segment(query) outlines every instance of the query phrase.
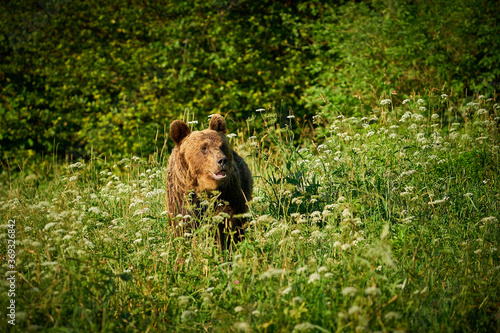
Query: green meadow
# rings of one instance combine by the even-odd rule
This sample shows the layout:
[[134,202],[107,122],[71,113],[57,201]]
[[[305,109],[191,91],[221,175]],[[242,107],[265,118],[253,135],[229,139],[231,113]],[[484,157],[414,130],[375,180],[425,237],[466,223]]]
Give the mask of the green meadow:
[[[474,332],[500,332],[500,99],[500,1],[491,0],[342,0],[336,1],[208,0],[26,0],[0,2],[0,332]],[[168,126],[176,119],[183,119],[193,131],[205,129],[212,114],[225,116],[230,144],[247,163],[254,178],[253,198],[248,204],[244,240],[221,249],[215,231],[228,215],[214,213],[214,196],[202,199],[204,215],[168,217],[166,194],[167,162],[173,147]],[[189,219],[200,227],[194,230],[183,224]]]
[[[247,160],[254,177],[254,199],[250,201],[245,239],[223,251],[215,241],[215,226],[226,216],[210,214],[200,217],[200,229],[183,231],[183,237],[175,237],[166,211],[165,191],[167,148],[158,151],[148,159],[134,156],[117,160],[98,157],[67,163],[47,163],[35,173],[2,174],[0,212],[2,223],[0,276],[8,276],[7,240],[15,229],[16,299],[16,326],[6,325],[8,282],[2,281],[2,330],[68,332],[397,332],[498,332],[500,289],[499,174],[499,104],[481,95],[452,109],[447,94],[416,96],[398,103],[386,98],[371,106],[378,112],[366,117],[345,117],[340,111],[335,118],[314,117],[315,139],[295,137],[293,129],[304,127],[302,120],[289,115],[286,126],[277,125],[274,109],[259,109],[244,123],[228,127],[233,148]],[[192,130],[207,128],[208,118],[189,122]],[[9,227],[8,220],[15,220],[15,227]]]

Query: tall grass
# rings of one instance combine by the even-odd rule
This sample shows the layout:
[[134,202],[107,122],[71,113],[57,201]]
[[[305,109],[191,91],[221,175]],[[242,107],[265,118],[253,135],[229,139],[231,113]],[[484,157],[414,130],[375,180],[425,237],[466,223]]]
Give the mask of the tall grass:
[[[339,113],[332,119],[314,117],[316,137],[298,142],[289,126],[303,126],[298,119],[288,117],[288,127],[278,126],[272,110],[264,110],[229,137],[235,149],[246,159],[254,175],[254,200],[250,202],[249,223],[245,240],[224,251],[215,244],[215,226],[224,216],[204,216],[199,230],[186,230],[183,237],[175,237],[168,224],[165,196],[165,154],[159,154],[147,161],[138,157],[112,162],[98,158],[53,168],[56,177],[47,181],[43,173],[2,178],[0,212],[4,227],[9,219],[16,219],[17,291],[17,318],[15,328],[6,323],[7,283],[2,288],[0,329],[18,331],[252,331],[265,332],[454,331],[485,332],[498,331],[500,295],[499,290],[499,177],[498,104],[481,96],[470,103],[451,106],[446,96],[416,98],[397,106],[389,99],[372,106],[373,114],[362,119],[348,118]],[[2,253],[7,253],[7,228],[0,235]],[[9,271],[3,254],[2,277]]]

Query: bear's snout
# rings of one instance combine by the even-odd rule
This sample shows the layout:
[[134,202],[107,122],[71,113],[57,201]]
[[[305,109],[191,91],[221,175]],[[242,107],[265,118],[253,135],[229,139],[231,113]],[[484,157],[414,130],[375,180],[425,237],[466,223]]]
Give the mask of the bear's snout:
[[225,179],[227,174],[228,164],[228,158],[224,155],[220,156],[220,154],[216,159],[216,164],[218,168],[218,172],[214,172],[213,176],[217,181],[221,181]]
[[221,168],[226,168],[227,166],[227,159],[228,161],[227,157],[224,156],[224,157],[219,158],[217,161],[217,165]]

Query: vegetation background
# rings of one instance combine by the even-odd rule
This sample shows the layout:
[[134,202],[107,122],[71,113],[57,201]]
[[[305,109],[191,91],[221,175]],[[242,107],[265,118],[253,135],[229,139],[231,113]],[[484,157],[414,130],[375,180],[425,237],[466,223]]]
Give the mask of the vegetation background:
[[[32,0],[0,3],[0,160],[0,331],[38,332],[500,332],[500,197],[499,10],[499,1],[286,1],[104,1]],[[200,229],[172,233],[165,200],[166,163],[171,145],[167,130],[172,119],[185,119],[192,130],[206,129],[210,113],[221,113],[227,118],[230,143],[248,163],[254,178],[254,198],[249,204],[247,236],[228,250],[216,246],[215,231],[225,215],[198,215]],[[7,305],[16,300],[16,326],[7,323]],[[9,296],[8,276],[15,275],[15,296]]]
[[[256,108],[272,105],[282,122],[289,113],[310,120],[313,115],[333,116],[339,110],[348,116],[363,116],[373,112],[367,105],[385,96],[401,101],[415,91],[423,92],[432,87],[463,96],[471,96],[475,92],[495,94],[500,82],[499,23],[500,2],[491,0],[435,1],[374,0],[370,1],[255,1],[233,0],[191,1],[110,1],[26,0],[22,1],[3,1],[0,5],[0,157],[3,165],[20,166],[39,165],[41,155],[72,159],[94,154],[147,156],[155,151],[157,142],[161,145],[169,123],[187,111],[195,118],[212,113],[222,113],[237,123],[249,117]],[[335,110],[323,108],[326,100]]]

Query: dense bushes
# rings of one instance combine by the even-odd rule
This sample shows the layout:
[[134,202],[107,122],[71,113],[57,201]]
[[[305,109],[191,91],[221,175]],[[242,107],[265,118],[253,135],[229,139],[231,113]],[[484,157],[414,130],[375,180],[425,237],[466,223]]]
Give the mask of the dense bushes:
[[493,1],[473,0],[458,2],[424,1],[417,4],[402,1],[340,2],[334,5],[311,1],[287,4],[271,1],[215,0],[211,2],[199,1],[121,1],[103,2],[96,0],[81,2],[62,0],[45,0],[1,5],[0,60],[1,71],[0,138],[2,160],[18,164],[30,155],[50,154],[86,156],[90,153],[147,154],[162,146],[166,125],[184,112],[199,120],[213,112],[227,114],[236,121],[246,119],[255,108],[276,106],[286,116],[290,111],[299,116],[310,116],[321,111],[326,116],[333,114],[322,107],[320,95],[347,114],[362,114],[360,107],[366,99],[376,99],[394,92],[401,99],[416,89],[435,87],[449,93],[453,90],[458,93],[478,91],[493,95],[499,79],[499,50],[498,3]]
[[430,88],[437,88],[448,94],[454,90],[461,98],[463,93],[477,92],[494,94],[494,89],[498,89],[500,71],[497,67],[499,60],[498,15],[499,3],[491,1],[464,1],[451,3],[444,1],[424,1],[417,4],[400,1],[373,1],[368,4],[364,3],[358,4],[350,3],[337,8],[337,14],[342,18],[340,22],[329,23],[321,36],[316,41],[325,43],[327,49],[332,50],[341,45],[336,65],[333,70],[321,70],[318,83],[305,91],[310,95],[321,94],[337,104],[346,103],[348,107],[363,104],[363,100],[369,99],[373,101],[394,95],[401,101],[414,91],[422,92]]

